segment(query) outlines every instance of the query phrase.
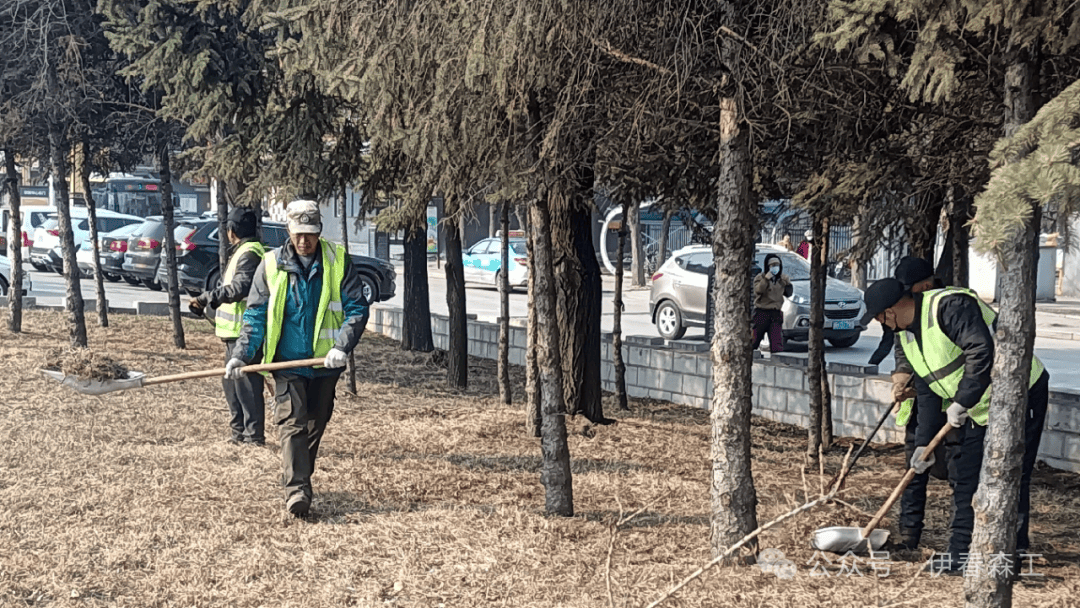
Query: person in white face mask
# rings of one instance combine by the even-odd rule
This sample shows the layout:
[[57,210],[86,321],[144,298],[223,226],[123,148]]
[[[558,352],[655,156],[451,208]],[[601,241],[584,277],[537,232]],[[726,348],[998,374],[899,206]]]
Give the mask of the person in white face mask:
[[769,336],[770,352],[775,353],[783,351],[783,336],[782,331],[783,315],[781,311],[785,297],[792,295],[792,285],[789,277],[782,272],[782,262],[777,254],[770,254],[765,257],[764,270],[754,280],[754,308],[752,322],[754,337],[753,349],[758,348],[766,332]]

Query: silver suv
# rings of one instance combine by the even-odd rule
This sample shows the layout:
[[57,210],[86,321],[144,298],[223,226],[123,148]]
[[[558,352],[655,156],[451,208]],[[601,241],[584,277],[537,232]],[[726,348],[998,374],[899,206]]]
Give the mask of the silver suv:
[[[660,335],[666,339],[681,339],[689,326],[705,327],[708,274],[713,270],[713,254],[710,246],[692,245],[675,252],[653,276],[650,298],[650,316]],[[804,342],[808,340],[810,308],[810,266],[805,259],[785,249],[768,245],[757,245],[754,266],[750,271],[755,275],[760,272],[767,254],[780,255],[784,271],[792,280],[793,294],[782,304],[784,341]],[[842,348],[854,346],[863,330],[857,323],[865,309],[862,299],[862,292],[848,284],[830,277],[827,281],[825,309],[825,337],[833,346]]]

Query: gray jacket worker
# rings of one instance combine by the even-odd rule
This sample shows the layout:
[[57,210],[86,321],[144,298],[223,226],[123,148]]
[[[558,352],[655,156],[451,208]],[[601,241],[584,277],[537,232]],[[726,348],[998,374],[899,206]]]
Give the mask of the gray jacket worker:
[[[253,278],[265,252],[264,246],[256,238],[257,217],[251,208],[234,207],[229,213],[227,223],[227,242],[229,246],[229,260],[223,275],[221,285],[212,290],[203,292],[189,302],[189,308],[196,314],[202,315],[215,308],[215,334],[224,342],[226,363],[233,357],[232,353],[241,329],[242,317]],[[222,386],[230,414],[231,443],[264,446],[265,409],[262,377],[256,373],[235,380],[223,377]]]
[[275,402],[273,408],[273,421],[279,428],[284,471],[282,479],[287,510],[299,518],[307,514],[313,498],[312,476],[321,439],[333,412],[336,384],[351,352],[359,342],[368,318],[368,303],[363,296],[362,283],[344,247],[321,238],[321,215],[315,201],[299,200],[289,204],[286,209],[289,240],[284,246],[268,252],[256,272],[234,358],[226,365],[226,375],[237,377],[243,373],[242,367],[256,359],[259,348],[263,349],[262,362],[290,361],[323,357],[323,367],[304,367],[275,372]]

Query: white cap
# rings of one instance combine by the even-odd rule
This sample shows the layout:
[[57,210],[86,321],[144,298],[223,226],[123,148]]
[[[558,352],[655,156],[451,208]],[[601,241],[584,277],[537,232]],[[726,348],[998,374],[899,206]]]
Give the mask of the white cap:
[[295,200],[286,206],[287,224],[289,233],[293,234],[310,233],[317,234],[321,233],[321,214],[317,202],[310,200]]
[[811,240],[813,238],[813,234],[812,230],[806,230],[804,234],[804,235],[807,240]]

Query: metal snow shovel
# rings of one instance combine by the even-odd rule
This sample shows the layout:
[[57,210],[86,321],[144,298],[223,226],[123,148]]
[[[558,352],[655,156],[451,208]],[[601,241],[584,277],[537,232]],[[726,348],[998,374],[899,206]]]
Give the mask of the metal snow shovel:
[[[95,395],[185,380],[219,376],[224,376],[225,367],[214,369],[147,378],[143,372],[129,371],[127,378],[111,380],[96,380],[82,379],[72,376],[67,376],[58,371],[42,370],[43,373],[80,393]],[[275,371],[303,367],[322,366],[325,358],[311,358],[308,359],[261,364],[246,365],[241,369],[245,373],[250,373],[266,371]]]
[[[817,530],[811,541],[811,547],[814,549],[843,554],[849,551],[858,552],[872,551],[881,548],[888,539],[888,531],[875,529],[891,507],[899,498],[916,473],[914,468],[909,468],[897,486],[880,509],[864,528],[848,527],[831,527]],[[953,427],[947,422],[926,447],[921,458],[924,463]]]

